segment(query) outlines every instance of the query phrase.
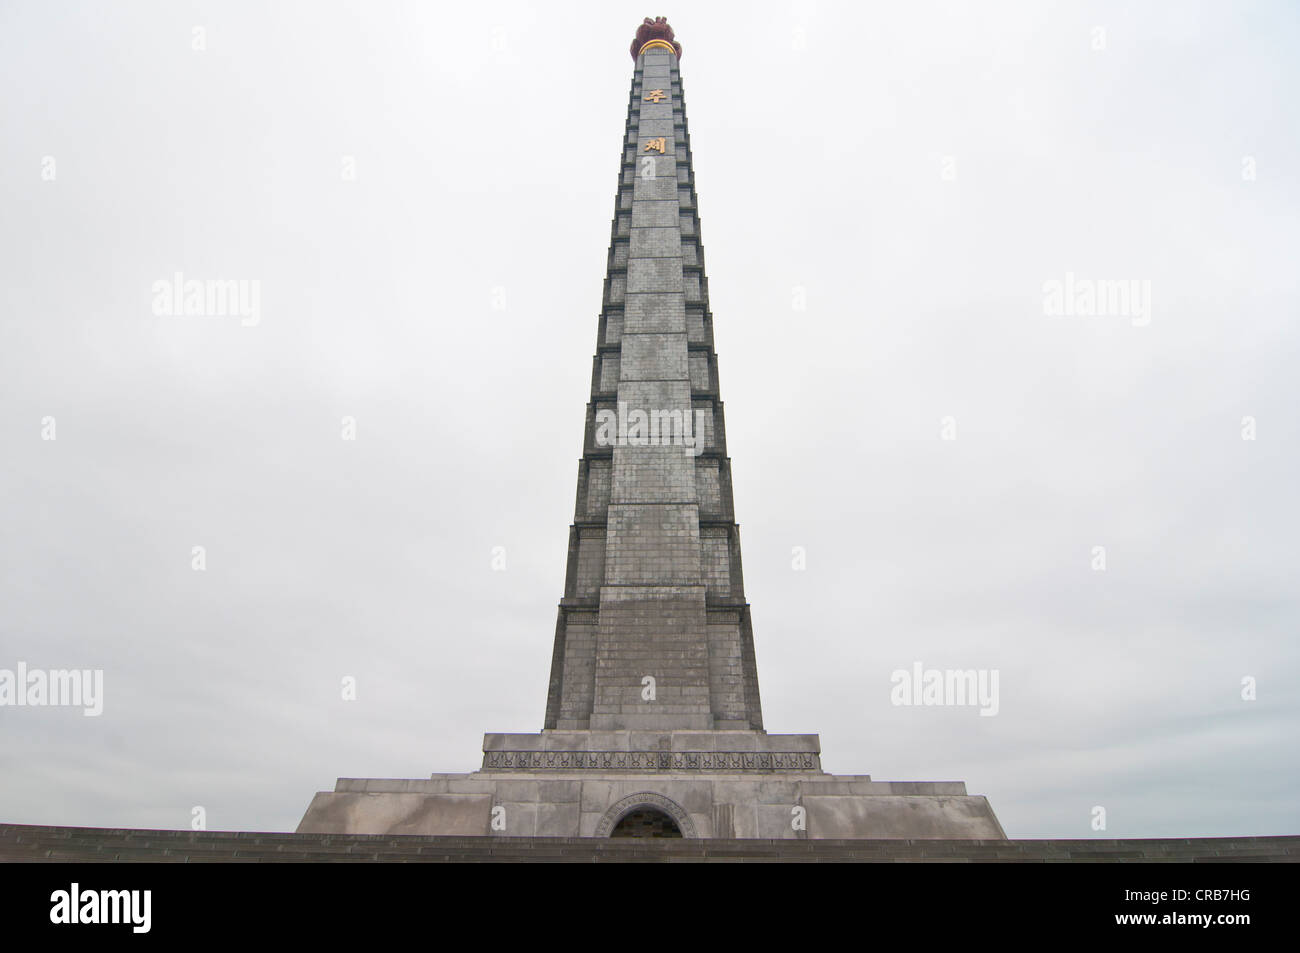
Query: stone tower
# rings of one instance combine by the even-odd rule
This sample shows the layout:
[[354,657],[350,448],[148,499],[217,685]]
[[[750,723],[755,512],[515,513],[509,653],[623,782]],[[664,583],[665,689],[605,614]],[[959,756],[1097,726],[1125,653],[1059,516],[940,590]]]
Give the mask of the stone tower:
[[298,828],[298,832],[562,837],[661,836],[744,838],[1005,838],[985,797],[967,795],[963,782],[879,782],[866,775],[836,776],[822,772],[817,734],[771,735],[763,729],[749,607],[745,597],[692,166],[679,66],[682,50],[665,20],[643,22],[630,47],[635,62],[570,541],[564,595],[560,603],[543,731],[537,733],[484,735],[481,771],[408,780],[340,778],[334,791],[317,793]]
[[633,44],[635,61],[599,327],[564,594],[559,610],[545,727],[549,729],[762,729],[750,616],[743,589],[738,529],[733,514],[731,479],[685,109],[672,32],[665,23],[646,21]]

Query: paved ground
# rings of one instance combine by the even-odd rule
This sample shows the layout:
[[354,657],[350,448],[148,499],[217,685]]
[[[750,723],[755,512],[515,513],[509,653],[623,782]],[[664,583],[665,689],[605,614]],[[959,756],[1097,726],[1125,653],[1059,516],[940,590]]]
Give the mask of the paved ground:
[[0,825],[0,861],[138,862],[641,862],[964,862],[1300,862],[1300,836],[1170,839],[970,841],[896,840],[861,841],[733,840],[674,839],[636,840],[544,838],[330,835],[254,832],[207,832]]

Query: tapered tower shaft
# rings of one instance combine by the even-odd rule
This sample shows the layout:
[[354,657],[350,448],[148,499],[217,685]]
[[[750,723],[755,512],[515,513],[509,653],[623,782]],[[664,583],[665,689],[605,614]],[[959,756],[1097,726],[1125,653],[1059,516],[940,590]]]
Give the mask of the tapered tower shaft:
[[679,64],[680,50],[666,24],[646,22],[634,43],[635,61],[594,363],[564,593],[559,609],[545,727],[563,729],[762,729],[749,607],[744,594],[716,358]]

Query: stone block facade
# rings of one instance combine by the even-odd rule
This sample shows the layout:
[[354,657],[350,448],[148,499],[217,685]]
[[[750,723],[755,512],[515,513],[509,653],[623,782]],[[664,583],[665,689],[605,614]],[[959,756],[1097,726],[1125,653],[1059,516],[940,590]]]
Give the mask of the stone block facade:
[[607,837],[631,813],[648,808],[666,815],[686,838],[761,838],[775,840],[887,838],[930,839],[1004,839],[1005,834],[984,797],[968,795],[962,782],[877,782],[866,776],[833,776],[820,772],[820,743],[816,735],[771,735],[756,731],[618,730],[485,735],[483,770],[469,774],[437,774],[422,780],[339,779],[334,791],[318,794],[299,826],[298,833],[410,834],[551,837]]
[[[570,564],[560,608],[544,726],[548,729],[762,729],[762,720],[748,606],[744,592],[721,410],[686,119],[676,56],[652,52],[639,57],[632,82],[603,301],[574,522]],[[609,413],[621,417],[641,410],[654,422],[648,443],[637,443],[631,427],[627,443],[602,441],[598,422]],[[710,616],[710,607],[731,609],[726,621]]]

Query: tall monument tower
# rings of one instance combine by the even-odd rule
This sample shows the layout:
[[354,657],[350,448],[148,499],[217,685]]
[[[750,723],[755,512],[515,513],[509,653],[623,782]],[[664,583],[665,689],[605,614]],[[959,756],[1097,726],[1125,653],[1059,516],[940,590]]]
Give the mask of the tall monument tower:
[[564,590],[559,609],[543,730],[536,734],[485,734],[481,771],[408,780],[339,779],[333,792],[317,793],[298,828],[299,832],[511,836],[655,836],[771,838],[1005,838],[985,797],[968,795],[962,782],[878,782],[866,775],[836,776],[822,772],[818,735],[771,735],[763,730],[750,611],[745,596],[699,220],[679,65],[683,49],[660,17],[641,24],[632,43],[633,73]]
[[762,729],[749,608],[743,592],[738,528],[734,520],[730,474],[686,116],[677,63],[682,49],[661,17],[641,25],[631,49],[635,62],[595,358],[564,595],[560,608],[545,727],[549,729]]

